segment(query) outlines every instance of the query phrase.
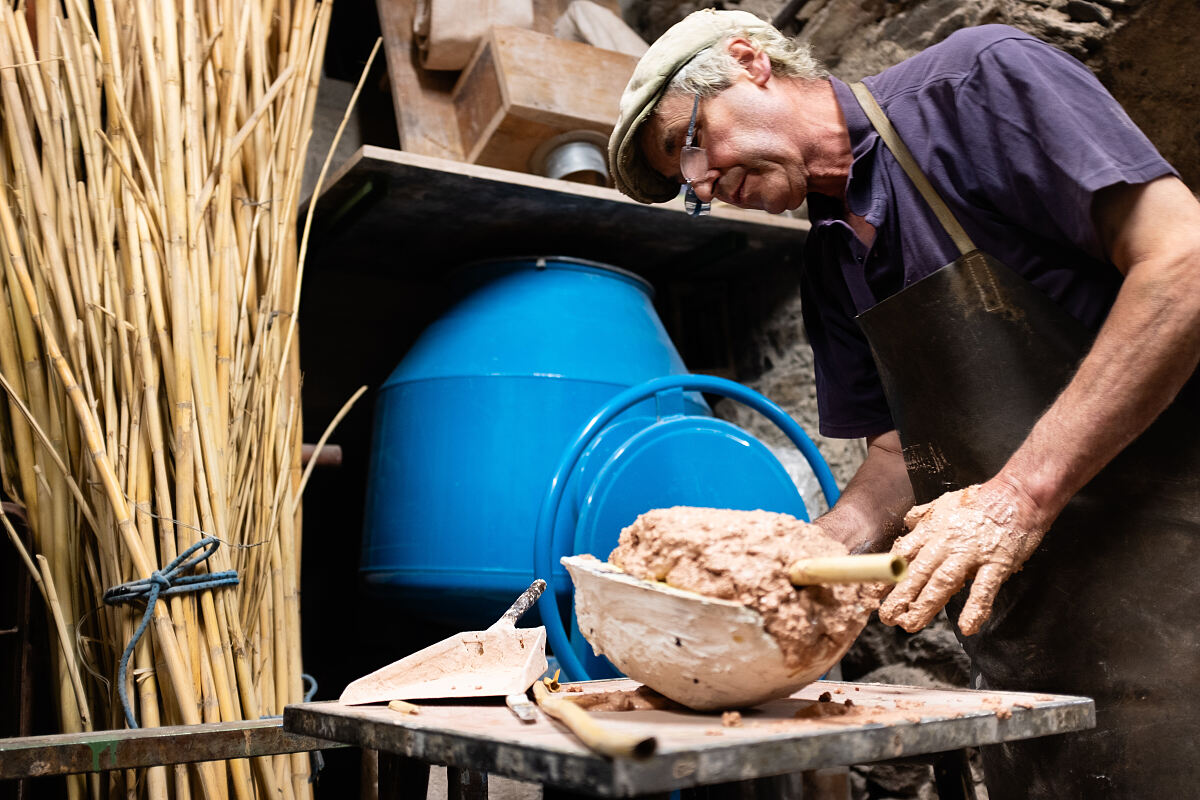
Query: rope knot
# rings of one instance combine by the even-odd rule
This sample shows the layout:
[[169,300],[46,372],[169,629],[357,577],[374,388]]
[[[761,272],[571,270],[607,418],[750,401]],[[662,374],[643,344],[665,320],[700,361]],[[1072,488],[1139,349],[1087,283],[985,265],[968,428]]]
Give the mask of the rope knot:
[[[235,570],[195,575],[182,575],[210,557],[220,545],[220,541],[214,537],[208,537],[191,546],[160,570],[155,570],[146,578],[121,584],[108,589],[103,596],[104,603],[111,605],[129,603],[137,599],[146,599],[146,607],[142,620],[125,649],[120,662],[118,674],[118,690],[130,728],[138,728],[127,696],[126,677],[129,660],[138,642],[148,626],[153,614],[156,603],[161,597],[200,591],[238,584],[239,579]],[[202,548],[204,552],[189,560],[191,555]]]

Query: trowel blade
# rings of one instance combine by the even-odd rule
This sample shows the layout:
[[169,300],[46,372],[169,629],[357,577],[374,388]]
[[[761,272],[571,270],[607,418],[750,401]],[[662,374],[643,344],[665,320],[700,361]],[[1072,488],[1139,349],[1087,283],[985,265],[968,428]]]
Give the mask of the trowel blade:
[[338,699],[342,704],[355,705],[382,701],[506,695],[526,691],[546,669],[545,646],[546,636],[544,627],[531,628],[505,628],[459,633],[382,668],[349,684]]

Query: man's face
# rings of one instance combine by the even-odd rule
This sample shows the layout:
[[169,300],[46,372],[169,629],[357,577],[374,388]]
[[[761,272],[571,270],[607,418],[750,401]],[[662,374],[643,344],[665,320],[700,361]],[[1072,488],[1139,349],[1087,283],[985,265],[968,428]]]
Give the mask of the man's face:
[[[700,99],[693,144],[706,150],[709,168],[706,175],[692,184],[699,198],[707,202],[715,198],[736,206],[777,213],[799,207],[806,198],[808,175],[807,167],[786,126],[787,107],[777,93],[745,76],[739,76],[732,85],[717,95]],[[691,95],[673,94],[660,101],[656,114],[641,127],[639,142],[649,164],[666,177],[683,182],[679,164],[679,153],[684,144],[694,99]]]

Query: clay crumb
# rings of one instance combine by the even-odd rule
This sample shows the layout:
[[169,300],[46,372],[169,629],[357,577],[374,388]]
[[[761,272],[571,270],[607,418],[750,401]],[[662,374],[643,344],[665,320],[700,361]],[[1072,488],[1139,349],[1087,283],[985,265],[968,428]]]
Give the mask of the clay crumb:
[[703,735],[710,736],[722,736],[724,732],[718,729],[706,729]]
[[996,716],[1000,719],[1006,720],[1011,718],[1012,714],[1011,709],[1007,708],[1002,708],[996,710]]
[[841,716],[851,713],[850,706],[828,703],[813,702],[807,705],[793,714],[794,719],[818,719]]
[[853,707],[854,705],[853,701],[849,698],[847,698],[844,702],[844,706],[848,708]]
[[818,698],[818,702],[830,702],[832,699],[832,695],[827,691],[821,694]]
[[1053,696],[1045,695],[1036,695],[1034,699],[1038,701],[1045,702],[1049,702],[1055,699]]
[[726,711],[722,713],[721,722],[724,727],[741,727],[743,722],[741,713],[737,711]]
[[1031,709],[1034,707],[1032,703],[1026,702],[1013,702],[1013,708],[1027,709]]
[[564,688],[569,693],[583,693],[583,687],[578,684],[571,684]]
[[591,711],[616,712],[642,710],[671,710],[682,709],[680,705],[645,686],[641,686],[636,689],[594,692],[585,692],[580,684],[578,697],[573,696],[568,700],[581,708]]

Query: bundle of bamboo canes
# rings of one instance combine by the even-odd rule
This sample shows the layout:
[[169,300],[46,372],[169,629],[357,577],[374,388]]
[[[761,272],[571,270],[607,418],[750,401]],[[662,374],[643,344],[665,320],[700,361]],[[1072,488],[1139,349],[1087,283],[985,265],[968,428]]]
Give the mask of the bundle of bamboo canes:
[[[0,5],[0,274],[5,303],[0,318],[0,477],[5,495],[26,507],[33,552],[21,547],[8,518],[1,520],[53,611],[54,676],[63,732],[125,726],[117,685],[118,662],[142,615],[142,608],[102,604],[106,588],[147,577],[205,536],[224,543],[199,571],[237,570],[241,585],[162,599],[129,664],[126,690],[140,726],[226,721],[281,714],[284,704],[301,700],[298,582],[300,551],[300,412],[296,320],[303,256],[297,241],[297,206],[331,5],[308,0],[19,0]],[[70,780],[71,796],[307,797],[309,756],[301,754]]]

